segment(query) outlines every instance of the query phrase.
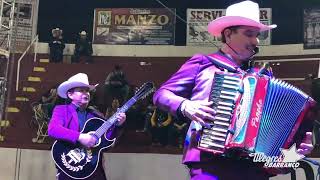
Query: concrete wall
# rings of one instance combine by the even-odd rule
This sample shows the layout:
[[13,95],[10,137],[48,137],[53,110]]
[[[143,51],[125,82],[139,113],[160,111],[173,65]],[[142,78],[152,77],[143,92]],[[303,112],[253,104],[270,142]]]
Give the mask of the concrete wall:
[[[128,45],[93,45],[93,56],[111,56],[146,57],[189,57],[197,53],[212,53],[218,49],[215,47],[207,47],[185,46],[169,46],[163,45],[159,46],[145,45],[138,46]],[[281,45],[261,46],[259,54],[256,56],[278,56],[295,55],[299,55],[320,54],[319,49],[315,49],[303,50],[303,44],[291,44],[289,45]],[[38,43],[38,53],[48,53],[49,51],[47,43]],[[66,48],[64,50],[64,55],[72,55],[74,48],[74,44],[66,44]]]
[[[146,154],[124,153],[110,153],[104,154],[106,171],[109,180],[185,180],[189,179],[188,170],[186,167],[181,164],[181,155],[157,154]],[[50,151],[40,150],[18,149],[4,148],[0,148],[0,180],[54,180],[56,171],[52,160],[51,159]],[[281,175],[271,178],[271,180],[290,180],[290,175]],[[306,179],[304,173],[301,169],[297,169],[297,180],[302,180]],[[317,171],[316,166],[312,166],[314,170],[315,176]],[[320,157],[313,160],[320,160]]]

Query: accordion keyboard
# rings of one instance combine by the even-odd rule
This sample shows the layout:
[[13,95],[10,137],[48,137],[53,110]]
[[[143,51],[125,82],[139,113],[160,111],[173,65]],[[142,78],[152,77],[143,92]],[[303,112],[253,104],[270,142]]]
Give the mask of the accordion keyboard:
[[208,122],[210,128],[203,127],[201,137],[198,146],[198,148],[208,151],[215,152],[221,152],[225,149],[225,144],[228,134],[233,132],[230,129],[231,121],[236,101],[239,96],[239,92],[241,89],[241,75],[237,74],[229,73],[225,73],[216,73],[214,79],[213,85],[212,86],[209,100],[214,102],[212,106],[216,113],[215,118],[213,122]]

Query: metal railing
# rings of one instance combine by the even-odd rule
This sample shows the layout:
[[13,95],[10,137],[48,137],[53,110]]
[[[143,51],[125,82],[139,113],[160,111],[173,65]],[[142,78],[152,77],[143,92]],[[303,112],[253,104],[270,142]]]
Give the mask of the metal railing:
[[18,60],[17,64],[17,68],[16,83],[16,91],[20,90],[19,89],[20,73],[20,65],[22,60],[26,54],[32,46],[34,44],[35,44],[34,51],[34,62],[36,62],[37,52],[38,36],[38,34],[31,42],[30,44],[20,57]]

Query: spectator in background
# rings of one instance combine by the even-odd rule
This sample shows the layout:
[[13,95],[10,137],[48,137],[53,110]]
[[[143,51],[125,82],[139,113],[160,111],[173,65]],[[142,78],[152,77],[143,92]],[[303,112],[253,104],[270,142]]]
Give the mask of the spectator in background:
[[164,146],[168,145],[168,131],[171,124],[172,126],[172,117],[169,113],[158,108],[156,108],[153,113],[152,117],[151,118],[151,127],[152,141],[152,145],[159,145]]
[[77,39],[75,46],[74,53],[74,54],[72,57],[72,63],[77,63],[80,61],[80,57],[83,56],[84,56],[86,60],[86,64],[91,63],[93,62],[92,57],[91,58],[93,52],[92,45],[92,44],[89,40],[86,31],[81,31],[79,35],[81,36]]
[[46,92],[42,95],[40,100],[31,104],[34,115],[33,117],[37,124],[37,126],[39,126],[38,122],[44,122],[42,121],[48,122],[52,115],[52,113],[54,108],[58,103],[63,104],[65,101],[61,98],[58,97],[57,92],[56,86],[53,86]]
[[41,103],[55,103],[55,102],[57,98],[57,94],[56,89],[55,87],[51,87],[53,88],[49,88],[51,89],[41,97]]
[[[132,105],[131,107],[127,112],[127,121],[126,126],[127,130],[133,130],[135,131],[143,129],[144,125],[144,116],[145,118],[144,110],[144,106],[143,106],[141,101],[139,101]],[[121,105],[121,102],[120,103]],[[150,122],[150,119],[149,120]]]
[[107,97],[107,95],[111,96],[112,99],[116,98],[119,99],[121,105],[123,103],[127,100],[129,92],[129,87],[128,82],[125,75],[121,67],[122,66],[116,65],[113,71],[109,73],[105,81],[105,97]]
[[57,103],[58,100],[62,101],[61,100],[59,97],[58,99],[57,90],[55,86],[51,88],[47,92],[43,94],[39,103],[41,105],[42,111],[46,114],[48,118],[51,118],[52,114],[54,108]]
[[144,133],[150,131],[151,127],[151,121],[150,121],[154,111],[156,109],[156,105],[155,107],[152,102],[149,102],[143,113],[144,122],[143,125],[143,129],[137,129],[136,132],[140,132]]
[[178,118],[174,118],[172,127],[171,125],[168,132],[169,140],[169,145],[172,146],[177,146],[181,149],[183,148],[184,142],[184,138],[187,132],[189,125],[190,124],[186,122],[185,119]]
[[109,118],[114,114],[115,114],[120,106],[119,100],[115,98],[116,99],[113,99],[111,107],[108,107],[105,114],[105,118]]
[[53,86],[41,96],[41,99],[37,102],[34,104],[40,104],[43,111],[48,117],[49,118],[51,118],[52,112],[55,106],[58,105],[69,103],[69,101],[58,96],[57,91],[57,85],[56,85],[54,86]]
[[63,31],[61,29],[57,28],[53,29],[52,30],[52,40],[49,42],[50,54],[49,56],[50,62],[59,63],[63,61],[63,51],[65,47],[65,44],[63,40],[62,33]]

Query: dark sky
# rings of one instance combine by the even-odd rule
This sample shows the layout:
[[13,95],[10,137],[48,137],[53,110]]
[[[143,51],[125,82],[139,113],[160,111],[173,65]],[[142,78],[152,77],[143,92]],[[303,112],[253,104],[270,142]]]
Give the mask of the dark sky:
[[[93,21],[93,13],[95,8],[164,8],[157,0],[76,0],[40,0],[39,5],[38,32],[40,37],[40,41],[45,42],[49,41],[51,34],[51,29],[58,26],[64,30],[64,38],[67,43],[74,43],[77,33],[83,29],[92,35]],[[278,25],[278,28],[272,31],[272,44],[291,44],[302,43],[303,37],[303,26],[302,22],[303,8],[318,7],[320,8],[320,0],[257,0],[261,8],[272,8],[273,23]],[[186,18],[186,8],[225,8],[229,5],[240,1],[238,0],[158,0],[170,8],[176,8],[177,15],[184,19]],[[176,45],[185,45],[186,28],[186,24],[177,18],[176,27]]]

